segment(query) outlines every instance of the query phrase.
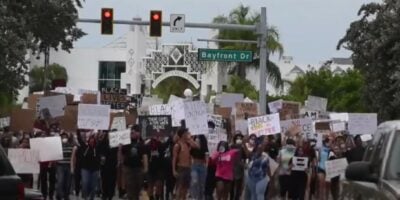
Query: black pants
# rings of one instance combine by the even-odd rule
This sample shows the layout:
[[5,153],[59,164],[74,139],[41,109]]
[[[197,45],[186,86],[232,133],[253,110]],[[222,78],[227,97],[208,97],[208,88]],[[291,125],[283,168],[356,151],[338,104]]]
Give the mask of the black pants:
[[290,199],[295,200],[304,200],[305,196],[306,187],[307,183],[307,178],[308,180],[307,174],[303,171],[292,171],[290,177],[289,196]]
[[40,178],[41,190],[42,194],[44,197],[45,198],[50,197],[48,198],[53,199],[55,190],[56,176],[56,170],[55,166],[49,167],[45,166],[47,167],[41,167],[40,170]]
[[170,200],[170,196],[172,196],[174,191],[175,185],[175,181],[176,183],[175,177],[174,177],[172,172],[172,168],[169,168],[167,171],[167,173],[165,179],[165,184],[166,188],[165,197],[166,200]]
[[102,185],[101,183],[102,189],[102,198],[105,199],[109,200],[113,198],[115,194],[116,183],[117,175],[117,168],[115,167],[106,167],[108,166],[101,168],[101,177]]
[[240,200],[242,195],[243,187],[243,179],[237,179],[239,180],[234,180],[232,183],[232,185],[230,193],[230,200]]
[[280,175],[279,177],[280,193],[280,197],[282,198],[286,198],[286,196],[289,192],[290,184],[290,175]]
[[213,196],[217,181],[215,176],[216,168],[212,166],[208,166],[207,173],[206,184],[205,188],[205,192],[206,200],[213,200]]

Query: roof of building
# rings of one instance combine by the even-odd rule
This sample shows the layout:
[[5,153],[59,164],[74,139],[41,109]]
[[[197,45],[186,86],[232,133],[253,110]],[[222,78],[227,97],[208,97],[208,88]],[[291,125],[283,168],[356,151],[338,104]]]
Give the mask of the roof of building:
[[332,62],[333,64],[346,65],[352,65],[353,63],[351,58],[332,58]]

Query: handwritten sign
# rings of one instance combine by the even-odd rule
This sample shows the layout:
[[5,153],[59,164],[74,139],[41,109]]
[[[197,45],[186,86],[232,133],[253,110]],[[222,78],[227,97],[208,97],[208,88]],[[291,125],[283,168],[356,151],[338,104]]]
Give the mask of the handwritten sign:
[[344,177],[345,171],[348,165],[347,159],[345,158],[340,158],[342,159],[329,160],[325,162],[326,172],[326,179],[330,179],[339,176]]
[[293,157],[292,160],[293,166],[292,170],[295,171],[305,171],[308,167],[308,158],[306,157]]
[[51,118],[59,117],[64,115],[64,109],[66,106],[66,99],[65,95],[59,95],[55,96],[51,96],[41,97],[39,100],[39,111],[41,111],[48,108]]
[[10,123],[10,130],[13,131],[21,131],[31,132],[33,129],[33,127],[35,119],[35,110],[27,109],[13,109],[11,114]]
[[21,174],[39,174],[40,169],[39,160],[39,152],[35,150],[27,149],[10,149],[12,148],[8,149],[8,156],[9,160],[13,167],[16,173]]
[[176,100],[170,103],[169,104],[171,108],[171,112],[172,122],[173,127],[177,127],[181,126],[181,120],[185,119],[185,113],[183,107],[184,109],[184,102],[181,98],[180,100]]
[[279,111],[279,113],[280,119],[285,120],[291,119],[295,119],[299,118],[300,112],[300,104],[299,102],[283,101],[282,103],[282,107]]
[[280,109],[282,109],[283,104],[283,100],[281,99],[279,100],[268,103],[268,106],[271,113],[278,113]]
[[313,96],[309,95],[307,100],[307,104],[306,106],[309,110],[320,111],[326,111],[327,107],[327,102],[329,101],[325,98]]
[[309,118],[315,121],[315,120],[319,119],[319,112],[317,111],[306,111],[304,115],[305,118]]
[[110,129],[113,130],[115,129],[119,131],[125,130],[127,126],[126,125],[126,117],[124,116],[120,117],[114,117],[112,121],[112,123]]
[[303,119],[299,119],[285,120],[280,122],[281,128],[282,133],[284,133],[287,131],[288,131],[294,126],[298,127],[298,131],[302,132],[304,134],[315,133],[312,120],[308,118],[301,118]]
[[129,101],[127,97],[127,91],[126,89],[114,88],[102,88],[101,93],[101,98],[100,100],[101,104],[106,105],[110,105],[111,107],[111,109],[125,109],[127,106]]
[[110,105],[103,105],[83,104],[79,104],[78,107],[78,128],[83,129],[92,129],[103,130],[107,130],[109,129],[110,117]]
[[270,114],[272,115],[267,115],[258,117],[250,118],[248,120],[248,127],[249,133],[250,135],[254,134],[258,136],[265,135],[269,135],[276,134],[281,132],[281,129],[279,119],[279,114]]
[[341,132],[346,130],[346,123],[344,122],[331,122],[330,127],[331,125],[331,131],[334,132]]
[[60,128],[66,131],[76,131],[77,129],[77,122],[78,110],[78,106],[66,106],[65,111],[65,113],[60,122]]
[[148,138],[154,136],[168,136],[171,134],[172,128],[171,116],[167,115],[151,115],[149,116],[139,116],[139,123],[141,131],[141,134],[143,138]]
[[258,105],[255,103],[237,103],[235,104],[236,108],[236,120],[247,119],[253,117],[258,116]]
[[131,143],[131,133],[130,129],[125,130],[113,132],[109,132],[109,144],[110,148],[114,148],[119,146],[120,144],[123,145],[127,145]]
[[358,135],[369,134],[373,135],[377,129],[377,114],[375,113],[349,113],[348,116],[348,130],[350,134],[354,135]]
[[63,153],[62,149],[61,138],[57,136],[55,137],[35,138],[31,138],[30,141],[30,148],[39,152],[39,161],[43,162],[48,161],[53,161],[62,160],[63,158]]
[[226,133],[222,133],[210,132],[212,133],[207,134],[207,139],[209,152],[212,153],[216,151],[217,151],[217,147],[219,142],[222,141],[227,141],[227,137]]
[[185,102],[184,105],[184,109],[186,126],[192,134],[193,135],[209,134],[208,133],[208,121],[207,106],[204,102],[198,101],[193,101],[191,102]]
[[235,108],[235,104],[238,102],[243,102],[244,98],[244,95],[240,93],[225,93],[217,95],[217,99],[219,100],[219,105],[222,107],[230,107]]
[[10,117],[3,117],[5,118],[0,118],[0,128],[2,128],[10,126]]
[[171,115],[172,111],[171,106],[167,104],[160,104],[158,105],[153,105],[149,106],[149,114],[152,115]]
[[216,128],[225,128],[224,123],[223,117],[220,115],[218,115],[208,114],[208,122],[212,122],[214,123]]

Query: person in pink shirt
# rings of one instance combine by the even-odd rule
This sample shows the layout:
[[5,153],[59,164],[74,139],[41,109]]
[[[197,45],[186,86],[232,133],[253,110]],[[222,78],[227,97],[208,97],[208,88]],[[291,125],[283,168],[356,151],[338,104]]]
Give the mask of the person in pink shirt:
[[216,152],[212,155],[211,159],[216,163],[216,174],[215,174],[217,181],[217,185],[216,189],[217,197],[218,200],[228,200],[228,198],[234,176],[233,174],[235,158],[238,154],[239,151],[237,149],[233,149],[229,150],[229,146],[227,142],[221,141],[218,145],[218,152]]

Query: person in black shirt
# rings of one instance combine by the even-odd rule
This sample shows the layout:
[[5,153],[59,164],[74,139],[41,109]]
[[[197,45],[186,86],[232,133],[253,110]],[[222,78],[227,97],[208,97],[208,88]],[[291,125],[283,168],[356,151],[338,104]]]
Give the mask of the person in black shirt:
[[205,198],[205,183],[206,183],[208,159],[209,155],[207,140],[205,136],[203,135],[196,135],[198,136],[194,136],[194,139],[197,144],[200,148],[191,148],[190,153],[192,158],[191,175],[191,185],[190,189],[191,197],[195,199],[202,200],[206,199]]
[[163,144],[165,148],[164,155],[164,163],[163,165],[166,173],[165,176],[165,185],[166,187],[165,200],[168,200],[172,199],[173,191],[174,193],[175,183],[175,178],[173,174],[172,165],[172,152],[174,145],[174,137],[168,137],[165,143]]
[[99,145],[100,163],[101,164],[100,168],[102,184],[101,183],[102,189],[102,199],[105,200],[111,200],[115,194],[116,183],[117,175],[117,171],[118,159],[117,161],[118,148],[110,148],[109,143],[108,133],[107,132],[103,132],[103,133],[100,137],[101,141]]
[[131,145],[120,146],[120,152],[122,156],[123,172],[126,182],[126,186],[127,196],[129,200],[139,200],[141,190],[143,186],[144,175],[148,172],[148,154],[146,148],[143,143],[143,142],[140,138],[140,129],[138,125],[134,125],[131,130]]
[[[148,176],[149,180],[148,189],[148,194],[151,200],[156,199],[154,200],[161,200],[161,198],[163,190],[163,182],[165,175],[165,169],[163,165],[164,161],[164,148],[162,143],[158,137],[151,137],[146,144],[147,148],[149,152],[149,172]],[[155,193],[155,198],[154,198],[153,194]]]

